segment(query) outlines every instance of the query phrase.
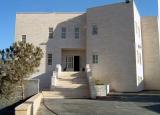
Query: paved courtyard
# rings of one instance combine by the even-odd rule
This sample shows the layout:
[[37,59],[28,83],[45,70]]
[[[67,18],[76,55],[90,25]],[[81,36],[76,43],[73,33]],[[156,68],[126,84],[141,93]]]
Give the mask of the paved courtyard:
[[127,95],[123,96],[111,96],[101,99],[94,100],[86,99],[44,99],[39,110],[38,115],[160,115],[160,95]]

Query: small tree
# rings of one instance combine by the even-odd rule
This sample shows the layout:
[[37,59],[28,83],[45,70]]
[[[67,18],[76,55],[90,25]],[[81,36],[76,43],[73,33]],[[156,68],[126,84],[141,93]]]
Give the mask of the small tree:
[[[39,67],[40,63],[40,61],[43,55],[42,50],[38,47],[36,47],[32,44],[21,42],[16,42],[18,43],[14,43],[12,47],[8,48],[4,51],[5,50],[0,51],[1,56],[0,63],[0,95],[3,97],[8,97],[16,90],[14,90],[16,86],[20,85],[19,84],[23,85],[23,80],[28,77],[34,72],[36,71],[37,67]],[[5,52],[5,56],[4,54]]]

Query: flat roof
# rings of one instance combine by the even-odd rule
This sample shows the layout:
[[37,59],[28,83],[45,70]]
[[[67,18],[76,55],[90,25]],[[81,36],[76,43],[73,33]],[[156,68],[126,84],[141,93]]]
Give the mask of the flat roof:
[[87,12],[16,12],[16,14],[82,14]]

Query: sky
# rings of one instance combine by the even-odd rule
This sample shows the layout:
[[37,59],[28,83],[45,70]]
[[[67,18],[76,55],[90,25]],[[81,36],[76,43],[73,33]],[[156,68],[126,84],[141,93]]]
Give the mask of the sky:
[[[103,5],[121,2],[126,0],[0,0],[0,49],[4,49],[8,47],[14,42],[15,38],[15,21],[16,17],[15,17],[17,12],[85,12],[87,8]],[[135,0],[136,3],[141,16],[156,16],[157,14],[157,0]]]

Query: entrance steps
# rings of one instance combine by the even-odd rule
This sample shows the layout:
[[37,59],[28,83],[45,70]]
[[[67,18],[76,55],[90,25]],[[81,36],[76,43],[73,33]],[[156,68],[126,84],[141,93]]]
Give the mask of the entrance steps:
[[51,91],[43,91],[42,93],[45,98],[89,98],[90,96],[89,92],[89,88],[87,79],[86,74],[85,72],[61,72],[61,73],[58,78],[57,81],[56,86],[52,86],[51,89]]

